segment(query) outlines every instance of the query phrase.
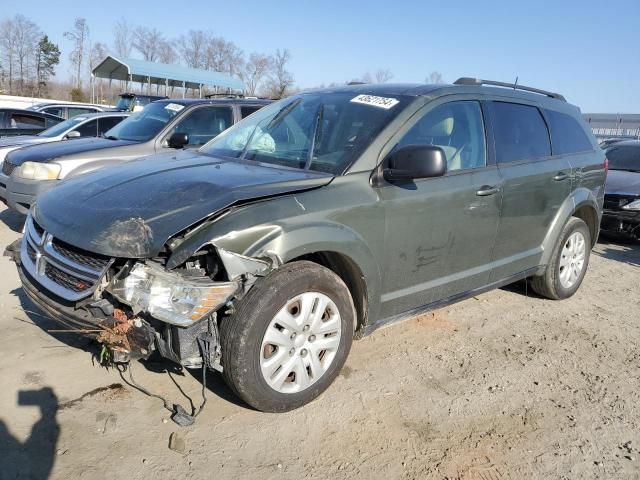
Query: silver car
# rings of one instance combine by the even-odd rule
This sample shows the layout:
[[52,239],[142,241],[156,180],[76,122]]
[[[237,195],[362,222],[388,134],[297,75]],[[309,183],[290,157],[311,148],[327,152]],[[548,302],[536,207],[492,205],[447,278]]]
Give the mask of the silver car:
[[[0,165],[4,166],[4,159],[8,153],[22,147],[78,138],[95,137],[100,136],[129,116],[130,112],[101,112],[77,116],[53,126],[36,135],[27,135],[7,137],[0,139]],[[3,167],[0,176],[0,198],[5,199],[8,176]]]

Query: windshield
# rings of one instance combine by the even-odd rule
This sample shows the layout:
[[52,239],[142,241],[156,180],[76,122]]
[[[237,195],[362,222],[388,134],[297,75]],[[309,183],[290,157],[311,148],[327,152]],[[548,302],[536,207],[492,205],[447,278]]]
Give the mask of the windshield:
[[282,100],[260,110],[228,130],[201,148],[202,153],[218,156],[250,160],[336,174],[342,173],[364,150],[390,121],[402,110],[409,100],[403,96],[382,97],[344,92],[336,93],[317,93],[302,94]]
[[87,117],[81,116],[77,116],[72,118],[55,125],[49,128],[38,134],[38,136],[49,138],[55,137],[64,134],[68,130],[76,126],[82,122],[86,120]]
[[116,109],[121,110],[126,110],[126,111],[130,110],[134,97],[127,96],[125,97],[121,96],[118,101],[116,105]]
[[105,133],[105,138],[120,140],[128,140],[141,142],[149,140],[157,135],[185,106],[175,103],[159,102],[161,103],[150,103],[141,111],[129,117]]
[[638,146],[616,146],[612,147],[606,151],[606,156],[609,162],[609,169],[613,170],[617,170],[640,171],[640,145]]

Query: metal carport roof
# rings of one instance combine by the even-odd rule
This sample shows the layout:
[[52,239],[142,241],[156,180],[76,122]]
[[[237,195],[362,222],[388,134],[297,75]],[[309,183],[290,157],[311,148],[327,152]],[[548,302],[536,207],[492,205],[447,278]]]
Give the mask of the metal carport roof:
[[120,60],[112,56],[108,56],[93,69],[92,76],[114,80],[120,80],[175,87],[184,87],[194,89],[200,89],[204,86],[213,86],[239,90],[244,90],[244,83],[239,79],[229,75],[217,72],[186,67],[178,65],[171,65],[129,58]]

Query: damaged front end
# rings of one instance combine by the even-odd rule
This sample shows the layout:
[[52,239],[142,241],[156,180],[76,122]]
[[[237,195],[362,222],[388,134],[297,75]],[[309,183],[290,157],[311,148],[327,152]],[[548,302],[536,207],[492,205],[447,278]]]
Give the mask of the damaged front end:
[[75,332],[92,337],[103,345],[113,362],[122,363],[150,356],[153,351],[188,368],[207,367],[220,370],[221,351],[218,330],[218,319],[233,312],[233,301],[241,297],[258,277],[267,274],[274,266],[269,260],[252,259],[208,245],[173,270],[167,270],[165,266],[167,255],[141,260],[110,258],[76,248],[50,235],[29,216],[26,221],[24,237],[8,247],[5,253],[16,262],[25,292],[41,309],[64,326],[60,331]]

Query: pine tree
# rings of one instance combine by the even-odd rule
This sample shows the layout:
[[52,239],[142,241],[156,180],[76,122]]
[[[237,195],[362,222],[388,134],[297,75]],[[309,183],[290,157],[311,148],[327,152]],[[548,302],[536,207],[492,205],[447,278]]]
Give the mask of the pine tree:
[[41,97],[41,91],[46,91],[46,84],[49,78],[55,75],[54,67],[60,62],[60,51],[57,45],[48,40],[48,36],[44,35],[39,41],[36,52],[36,70],[37,92],[37,96]]

